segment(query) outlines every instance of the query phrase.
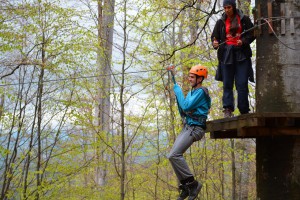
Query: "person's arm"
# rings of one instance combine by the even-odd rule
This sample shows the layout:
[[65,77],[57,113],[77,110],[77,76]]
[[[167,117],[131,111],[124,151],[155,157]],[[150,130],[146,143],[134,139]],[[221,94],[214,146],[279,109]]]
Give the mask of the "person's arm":
[[220,32],[219,27],[220,29],[220,23],[221,21],[219,20],[217,21],[212,33],[211,37],[212,45],[214,49],[218,49],[220,41]]
[[245,22],[244,25],[245,23],[244,31],[246,31],[242,37],[241,36],[242,45],[249,45],[256,39],[254,35],[254,30],[253,28],[254,26],[251,20],[248,16],[245,16],[244,18]]
[[174,86],[174,92],[176,96],[177,100],[178,103],[180,108],[185,112],[187,112],[191,111],[195,109],[199,106],[200,101],[205,97],[204,91],[202,89],[198,90],[198,93],[193,95],[190,95],[189,98],[185,98],[183,93],[180,87],[176,84]]
[[[181,90],[180,86],[176,83],[175,76],[175,66],[171,66],[167,67],[167,70],[170,71],[174,85],[175,88],[175,86],[180,88],[180,90]],[[176,101],[178,109],[179,112],[181,117],[183,118],[185,115],[183,111],[178,102],[178,100],[176,95],[175,93]]]

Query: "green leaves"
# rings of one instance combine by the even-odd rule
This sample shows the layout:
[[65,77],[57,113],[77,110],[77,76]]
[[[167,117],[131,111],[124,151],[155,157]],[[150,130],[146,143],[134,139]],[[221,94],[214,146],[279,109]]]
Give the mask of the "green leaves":
[[[213,80],[216,59],[207,42],[211,28],[206,25],[207,14],[198,9],[195,1],[116,1],[113,43],[98,37],[97,1],[92,0],[84,1],[35,0],[35,1],[14,1],[9,3],[1,2],[0,23],[0,60],[1,68],[0,73],[1,83],[12,85],[1,86],[1,92],[5,98],[3,113],[0,119],[1,132],[0,137],[0,167],[3,171],[0,181],[0,188],[6,188],[1,195],[13,198],[33,199],[38,196],[43,199],[119,199],[123,183],[125,199],[175,199],[177,195],[177,181],[167,157],[174,140],[182,128],[182,124],[172,91],[172,82],[165,69],[170,64],[176,65],[176,80],[188,91],[189,87],[184,81],[190,67],[195,64],[202,64],[208,67],[210,76],[205,83],[210,90],[213,102],[210,118],[220,117],[221,86]],[[242,149],[231,149],[228,142],[211,140],[207,137],[193,146],[185,155],[189,164],[197,177],[205,183],[201,199],[229,199],[229,194],[222,196],[219,188],[224,187],[230,190],[231,165],[233,161],[241,165],[252,160],[255,154]],[[98,65],[108,62],[108,45],[112,45],[112,62],[109,70],[105,71]],[[112,128],[108,131],[101,130],[105,123],[98,119],[99,114],[109,114],[109,123]],[[105,96],[99,91],[109,91],[110,110],[101,108]],[[236,160],[231,160],[230,151],[236,151]],[[111,77],[110,84],[102,82],[107,75]],[[204,7],[203,1],[200,8],[209,11],[210,7]],[[237,172],[248,173],[239,168]]]

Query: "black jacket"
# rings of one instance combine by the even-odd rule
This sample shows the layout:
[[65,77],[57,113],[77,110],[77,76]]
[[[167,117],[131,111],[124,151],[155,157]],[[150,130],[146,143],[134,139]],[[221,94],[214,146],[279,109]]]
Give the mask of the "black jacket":
[[[223,13],[222,17],[217,21],[212,34],[211,37],[212,43],[216,38],[219,43],[221,45],[219,45],[217,54],[219,63],[218,62],[218,67],[216,73],[215,79],[219,81],[223,81],[222,72],[221,63],[223,60],[224,55],[226,47],[226,36],[225,25],[226,15],[227,14]],[[242,39],[242,46],[239,48],[246,58],[249,58],[253,55],[250,47],[250,44],[255,40],[254,33],[254,29],[250,30],[253,26],[253,24],[248,16],[244,15],[241,11],[237,9],[237,14],[240,16],[242,28],[241,41]],[[248,76],[250,81],[254,83],[254,74],[251,63],[251,60],[249,59],[249,65]]]
[[[250,45],[255,39],[254,34],[254,30],[248,31],[247,30],[251,29],[253,26],[253,24],[248,16],[244,15],[238,8],[236,13],[240,16],[242,28],[242,32],[241,36],[242,44],[241,49],[245,56],[248,58],[252,57],[252,52],[250,46]],[[217,53],[219,62],[221,62],[223,57],[225,46],[226,37],[225,26],[226,15],[227,14],[223,13],[222,17],[217,21],[212,34],[211,37],[212,43],[214,39],[214,38],[218,41],[220,45]],[[224,44],[220,44],[222,43],[224,43]]]

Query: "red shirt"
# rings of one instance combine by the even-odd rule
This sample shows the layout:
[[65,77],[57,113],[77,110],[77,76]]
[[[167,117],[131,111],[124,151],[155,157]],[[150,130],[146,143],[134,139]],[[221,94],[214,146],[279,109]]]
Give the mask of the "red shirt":
[[225,22],[226,30],[226,44],[228,45],[232,45],[237,46],[237,40],[240,40],[240,36],[242,32],[241,21],[240,22],[240,17],[241,16],[237,15],[238,25],[238,29],[236,34],[235,37],[232,36],[230,32],[230,25],[231,21],[229,17],[228,16]]

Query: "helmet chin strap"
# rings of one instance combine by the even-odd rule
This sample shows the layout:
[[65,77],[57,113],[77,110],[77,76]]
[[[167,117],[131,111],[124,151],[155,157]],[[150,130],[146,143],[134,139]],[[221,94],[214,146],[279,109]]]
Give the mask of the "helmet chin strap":
[[193,89],[199,85],[200,84],[202,84],[203,79],[201,82],[197,83],[198,78],[202,78],[201,77],[197,77],[196,79],[196,83],[192,86]]
[[196,83],[192,86],[193,90],[196,86],[197,88],[197,85],[200,83]]

